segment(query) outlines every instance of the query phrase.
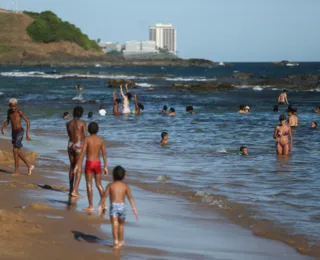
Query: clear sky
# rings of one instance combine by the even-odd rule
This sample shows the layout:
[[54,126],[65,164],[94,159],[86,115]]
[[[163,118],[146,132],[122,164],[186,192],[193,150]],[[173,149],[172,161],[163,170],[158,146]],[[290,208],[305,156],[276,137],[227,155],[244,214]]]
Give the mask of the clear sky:
[[8,0],[1,0],[2,4],[16,2],[19,9],[34,11],[52,10],[63,19],[75,24],[92,39],[100,38],[105,41],[113,41],[123,43],[127,40],[148,40],[149,35],[148,27],[157,23],[171,23],[177,28],[177,45],[179,57],[188,58],[206,58],[215,61],[276,61],[285,59],[293,61],[320,61],[320,0],[9,0]]

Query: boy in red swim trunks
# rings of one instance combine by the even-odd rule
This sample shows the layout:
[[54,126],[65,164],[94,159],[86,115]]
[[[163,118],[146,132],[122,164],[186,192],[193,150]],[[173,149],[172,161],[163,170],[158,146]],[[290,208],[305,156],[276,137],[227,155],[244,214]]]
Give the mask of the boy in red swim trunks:
[[80,155],[80,158],[75,168],[75,172],[80,169],[83,161],[85,152],[87,159],[85,167],[85,171],[87,190],[88,199],[89,203],[89,207],[84,209],[86,211],[94,211],[93,205],[92,192],[92,180],[94,176],[96,185],[102,199],[104,194],[104,190],[101,184],[101,169],[100,154],[102,153],[104,164],[104,175],[108,174],[106,153],[106,149],[105,145],[104,140],[96,135],[98,133],[99,127],[96,122],[91,122],[88,127],[88,131],[91,135],[85,139],[84,146]]

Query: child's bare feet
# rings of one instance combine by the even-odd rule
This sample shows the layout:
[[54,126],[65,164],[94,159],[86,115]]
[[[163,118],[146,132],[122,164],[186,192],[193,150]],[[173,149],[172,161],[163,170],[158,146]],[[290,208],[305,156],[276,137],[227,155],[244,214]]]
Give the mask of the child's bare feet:
[[35,168],[34,165],[30,165],[32,166],[28,167],[28,175],[29,177],[32,173],[32,170]]
[[118,247],[119,249],[119,241],[117,240],[115,240],[113,246],[113,248],[117,249]]
[[70,196],[73,197],[82,198],[82,196],[77,192],[72,191],[74,192],[70,193]]
[[83,210],[89,212],[95,211],[94,210],[94,208],[92,207],[86,207],[88,208],[84,208]]

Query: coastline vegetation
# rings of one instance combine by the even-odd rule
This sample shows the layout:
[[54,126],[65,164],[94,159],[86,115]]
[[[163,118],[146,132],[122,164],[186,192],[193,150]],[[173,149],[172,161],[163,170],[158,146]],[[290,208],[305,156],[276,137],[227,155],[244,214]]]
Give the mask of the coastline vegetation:
[[56,42],[60,42],[64,41],[76,43],[81,47],[86,50],[93,50],[102,51],[98,44],[94,40],[90,40],[88,36],[82,33],[81,30],[74,25],[70,23],[59,18],[57,15],[50,11],[45,11],[40,13],[30,12],[23,12],[27,15],[34,19],[34,22],[29,25],[27,29],[27,32],[32,39],[37,42],[49,43]]

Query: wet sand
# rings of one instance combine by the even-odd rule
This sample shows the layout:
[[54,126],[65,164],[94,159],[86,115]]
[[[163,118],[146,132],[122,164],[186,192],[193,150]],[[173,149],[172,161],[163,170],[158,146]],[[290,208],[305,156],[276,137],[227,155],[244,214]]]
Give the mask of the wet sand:
[[[65,259],[69,257],[81,259],[93,258],[100,259],[119,259],[123,258],[132,259],[312,259],[298,253],[292,248],[280,242],[256,237],[249,231],[231,223],[219,214],[203,210],[203,205],[194,204],[185,199],[144,190],[137,187],[132,187],[133,192],[140,215],[140,220],[136,222],[129,208],[125,234],[126,238],[126,247],[121,250],[114,250],[110,247],[112,243],[111,228],[107,218],[101,218],[96,212],[89,214],[81,211],[87,204],[87,199],[69,200],[66,184],[68,175],[66,166],[58,166],[52,159],[49,166],[37,167],[31,176],[22,175],[15,177],[11,176],[14,167],[0,164],[0,183],[1,201],[0,220],[0,244],[2,249],[0,255],[0,259]],[[9,141],[0,139],[1,150],[9,151],[12,149]],[[80,191],[82,195],[86,195],[83,177]],[[105,177],[103,183],[104,187],[110,181],[110,177]],[[98,198],[95,190],[94,200],[96,205]],[[26,167],[21,167],[21,172],[26,174]]]

